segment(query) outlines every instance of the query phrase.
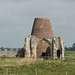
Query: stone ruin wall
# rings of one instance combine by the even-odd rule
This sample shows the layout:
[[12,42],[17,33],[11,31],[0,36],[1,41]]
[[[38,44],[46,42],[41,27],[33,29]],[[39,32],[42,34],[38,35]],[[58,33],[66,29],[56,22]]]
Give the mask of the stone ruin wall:
[[64,41],[62,37],[54,37],[54,43],[53,48],[54,46],[53,50],[54,48],[54,59],[58,58],[57,57],[57,50],[60,50],[60,59],[64,59],[64,55],[65,49]]
[[[38,38],[35,36],[31,36],[33,35],[29,36],[26,38],[25,37],[25,42],[24,47],[26,50],[25,57],[37,57],[37,47],[40,41],[44,39],[42,38]],[[43,38],[46,39],[49,43],[48,43],[50,46],[49,42],[50,43],[52,44],[52,51],[53,53],[52,54],[54,59],[58,58],[57,57],[57,50],[61,50],[60,59],[64,58],[64,55],[65,47],[63,38],[59,37],[53,37],[53,39],[51,38]],[[53,43],[52,42],[53,40]],[[40,52],[40,51],[39,50],[39,52]]]
[[3,49],[5,50],[0,50],[0,56],[12,57],[16,57],[18,50],[13,51],[15,50],[11,50]]
[[21,50],[17,50],[9,49],[11,50],[3,49],[5,50],[0,50],[0,57],[4,56],[7,57],[23,57],[23,53],[25,53]]

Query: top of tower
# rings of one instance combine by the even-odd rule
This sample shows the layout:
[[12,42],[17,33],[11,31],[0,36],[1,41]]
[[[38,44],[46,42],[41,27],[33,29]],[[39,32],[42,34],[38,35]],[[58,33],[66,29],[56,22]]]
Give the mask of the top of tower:
[[34,18],[37,19],[42,19],[49,20],[49,18]]
[[48,18],[35,18],[33,25],[32,31],[31,35],[33,35],[37,37],[53,37],[53,34],[50,21]]

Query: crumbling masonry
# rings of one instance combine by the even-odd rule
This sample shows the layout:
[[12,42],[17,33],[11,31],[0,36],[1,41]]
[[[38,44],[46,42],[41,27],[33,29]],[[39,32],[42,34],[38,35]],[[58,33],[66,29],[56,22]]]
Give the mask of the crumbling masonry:
[[25,57],[29,57],[42,58],[51,59],[55,59],[59,58],[60,59],[64,59],[64,50],[65,52],[64,42],[62,37],[59,37],[53,36],[53,34],[51,26],[50,20],[46,18],[35,18],[33,25],[32,31],[30,36],[26,37],[25,40],[24,46],[25,50]]

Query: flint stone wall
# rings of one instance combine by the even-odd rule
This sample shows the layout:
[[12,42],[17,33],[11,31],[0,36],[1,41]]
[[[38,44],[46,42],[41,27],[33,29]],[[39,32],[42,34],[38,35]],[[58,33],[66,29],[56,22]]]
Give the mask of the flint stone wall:
[[31,36],[29,36],[26,38],[25,39],[24,47],[26,51],[25,56],[26,57],[35,57],[36,58],[37,53],[36,52],[36,48],[38,44],[41,40],[44,40],[50,45],[51,49],[51,55],[53,59],[56,59],[57,57],[57,50],[60,50],[61,52],[60,57],[61,59],[64,58],[64,49],[65,51],[64,41],[62,37],[57,37],[49,38],[51,37],[45,38],[46,37],[42,38],[38,37],[30,35]]
[[5,50],[0,50],[0,56],[13,57],[23,57],[23,53],[25,53],[21,50],[16,50],[10,49],[12,50],[3,49]]

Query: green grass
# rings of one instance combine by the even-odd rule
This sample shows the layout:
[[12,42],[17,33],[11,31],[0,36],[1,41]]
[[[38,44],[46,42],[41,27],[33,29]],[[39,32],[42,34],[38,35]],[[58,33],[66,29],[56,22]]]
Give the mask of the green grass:
[[37,69],[37,75],[65,75],[65,72],[67,69],[68,75],[75,75],[75,60],[62,60],[64,61],[60,60],[42,60],[44,61],[41,60],[39,61],[37,61],[34,63],[27,64],[15,66],[0,66],[0,72],[5,72],[7,67],[9,72],[10,73],[14,73],[20,75],[35,75],[35,69]]
[[65,57],[75,58],[75,51],[66,51],[65,53]]
[[0,57],[0,66],[12,66],[16,65],[14,66],[22,65],[26,63],[29,64],[35,61],[37,59],[31,58],[20,58],[8,57]]
[[[23,75],[35,75],[35,71],[37,68],[37,75],[65,75],[66,69],[68,73],[68,75],[75,75],[75,60],[39,60],[35,61],[35,59],[27,58],[28,59],[24,58],[16,58],[4,57],[0,57],[0,73],[5,73],[7,68],[8,68],[9,75],[11,72],[12,74]],[[75,51],[70,51],[72,52],[68,51],[66,52],[65,53],[65,57],[75,58]],[[4,75],[5,74],[0,74],[0,75]]]

